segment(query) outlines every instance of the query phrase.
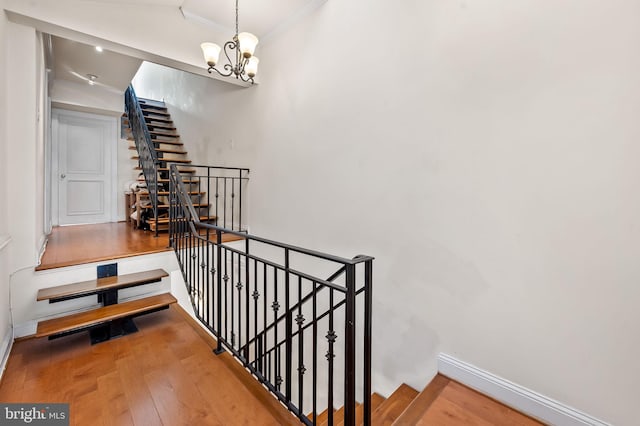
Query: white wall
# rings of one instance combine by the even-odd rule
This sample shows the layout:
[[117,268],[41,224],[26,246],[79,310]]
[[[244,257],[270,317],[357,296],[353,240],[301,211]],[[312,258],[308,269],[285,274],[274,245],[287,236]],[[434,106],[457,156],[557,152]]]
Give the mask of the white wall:
[[[8,265],[9,259],[10,241],[8,221],[8,203],[2,202],[0,206],[0,342],[0,357],[4,356],[12,335],[11,330],[12,325],[10,311],[10,294],[9,290],[10,276]],[[1,9],[2,0],[0,0],[0,199],[5,201],[8,191],[7,172],[8,162],[7,149],[8,141],[6,129],[7,93],[6,68],[7,60],[7,21],[4,13]]]
[[[375,387],[386,394],[401,382],[423,387],[436,368],[436,355],[440,350],[620,426],[634,424],[640,343],[633,334],[640,319],[637,303],[640,199],[638,167],[640,129],[634,116],[640,108],[639,3],[625,0],[499,1],[450,1],[410,2],[401,7],[389,1],[330,1],[291,31],[263,46],[259,86],[246,90],[210,89],[206,133],[212,145],[202,148],[211,163],[251,166],[251,225],[254,233],[348,256],[363,252],[375,256]],[[188,60],[196,61],[200,51],[181,37],[171,41],[173,30],[154,41],[155,32],[121,30],[96,9],[109,7],[86,3],[86,9],[58,8],[59,2],[11,0],[12,7],[81,31]],[[23,53],[36,50],[27,33],[10,24],[7,32],[18,40],[8,44],[7,80],[34,91],[21,81],[35,75]],[[8,135],[25,119],[21,112],[33,115],[35,94],[20,99],[9,83],[7,95],[16,113],[8,112]],[[9,223],[34,223],[27,217],[16,220],[17,212],[28,215],[29,202],[10,189]],[[13,177],[21,159],[34,157],[21,155],[7,172]],[[15,251],[22,254],[22,237],[13,243]]]
[[[165,101],[185,148],[189,153],[189,158],[196,164],[207,164],[207,160],[216,155],[209,152],[210,147],[215,145],[217,129],[211,127],[210,123],[220,107],[216,99],[218,91],[227,90],[233,92],[244,89],[228,85],[199,76],[187,73],[149,62],[144,62],[133,80],[133,85],[138,97]],[[215,164],[219,165],[220,158],[216,158]]]
[[401,7],[390,1],[329,2],[290,32],[262,47],[260,86],[244,90],[212,89],[207,128],[213,143],[208,149],[209,162],[251,166],[251,225],[253,233],[347,256],[363,253],[375,256],[374,380],[376,389],[387,394],[402,381],[421,389],[436,370],[436,355],[442,351],[615,424],[635,425],[640,340],[633,338],[638,323],[640,230],[640,176],[637,113],[640,109],[640,3],[627,1],[567,0],[560,1],[410,2]]
[[36,168],[38,148],[36,141],[37,117],[36,62],[37,54],[35,29],[11,23],[7,24],[7,57],[11,59],[6,62],[7,81],[7,100],[9,107],[7,111],[7,156],[10,160],[7,165],[8,189],[7,203],[8,207],[7,221],[13,241],[13,253],[10,271],[35,265],[37,261],[38,251],[35,247],[41,236],[37,235],[38,223],[42,223],[42,211],[37,211],[37,177],[40,172]]
[[37,33],[36,38],[36,92],[37,96],[36,103],[36,144],[34,161],[35,163],[35,180],[36,184],[35,191],[35,208],[36,212],[35,225],[36,238],[35,245],[35,249],[39,254],[43,251],[46,238],[44,213],[45,209],[45,145],[47,142],[48,133],[47,129],[50,125],[50,120],[48,106],[49,99],[47,73],[45,69],[45,55],[42,34]]

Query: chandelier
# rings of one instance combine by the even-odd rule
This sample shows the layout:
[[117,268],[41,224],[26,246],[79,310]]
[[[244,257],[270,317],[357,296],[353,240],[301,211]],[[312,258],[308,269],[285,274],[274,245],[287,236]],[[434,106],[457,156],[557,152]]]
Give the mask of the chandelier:
[[[228,41],[224,44],[224,53],[227,59],[228,63],[224,64],[223,69],[216,68],[222,48],[218,45],[214,43],[207,42],[200,44],[208,67],[207,71],[211,74],[214,70],[220,75],[224,77],[235,76],[236,79],[240,79],[245,82],[254,83],[254,78],[257,73],[259,59],[253,55],[259,39],[253,34],[246,32],[238,33],[238,0],[236,0],[235,19],[235,35],[232,40]],[[235,56],[235,62],[230,58]]]

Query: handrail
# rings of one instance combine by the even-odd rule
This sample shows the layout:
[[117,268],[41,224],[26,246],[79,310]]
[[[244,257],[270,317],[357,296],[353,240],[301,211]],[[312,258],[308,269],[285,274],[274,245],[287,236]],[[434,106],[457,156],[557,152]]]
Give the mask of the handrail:
[[156,223],[156,236],[158,231],[157,223],[158,213],[158,157],[152,142],[145,118],[132,85],[130,85],[125,92],[125,108],[129,122],[129,124],[138,154],[139,162],[142,169],[151,202]]
[[[335,404],[344,406],[344,425],[356,425],[356,389],[363,390],[359,399],[364,405],[364,425],[371,425],[372,257],[363,255],[350,259],[251,235],[245,231],[227,228],[217,223],[201,220],[177,165],[170,165],[170,243],[176,253],[196,317],[217,339],[216,353],[228,351],[305,425],[317,425],[319,413],[328,409],[328,424],[333,425]],[[324,271],[328,266],[335,271],[326,280],[313,273],[320,265]],[[224,244],[222,235],[239,237],[236,242]],[[206,168],[208,181],[228,178],[212,176],[212,168]],[[362,306],[356,311],[356,298],[361,299]],[[333,368],[337,362],[345,363],[342,369]],[[239,219],[231,219],[231,224],[243,222]],[[357,344],[356,336],[363,341],[362,347]],[[242,178],[241,172],[231,179]],[[235,174],[240,168],[230,168]]]

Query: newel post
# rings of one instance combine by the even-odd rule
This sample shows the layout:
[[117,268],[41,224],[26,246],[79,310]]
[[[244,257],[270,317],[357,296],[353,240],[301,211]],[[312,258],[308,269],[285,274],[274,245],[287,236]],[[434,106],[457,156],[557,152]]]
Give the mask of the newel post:
[[355,372],[356,360],[356,329],[355,325],[356,315],[356,277],[354,264],[348,264],[346,267],[346,286],[347,290],[346,295],[345,324],[345,365],[344,369],[345,373],[344,410],[344,424],[354,426],[356,422],[356,376]]

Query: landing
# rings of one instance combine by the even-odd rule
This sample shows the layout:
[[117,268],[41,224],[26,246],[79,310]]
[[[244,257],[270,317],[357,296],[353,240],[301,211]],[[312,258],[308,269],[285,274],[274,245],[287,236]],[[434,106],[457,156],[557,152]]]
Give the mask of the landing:
[[156,238],[153,232],[132,229],[131,225],[125,222],[55,227],[49,237],[46,249],[42,259],[41,265],[35,269],[39,271],[49,269],[102,261],[146,254],[157,253],[170,250],[168,242],[168,233],[161,234]]
[[[135,229],[128,223],[124,222],[56,227],[48,238],[47,246],[40,265],[36,267],[37,271],[116,259],[148,254],[170,251],[168,233],[160,233],[156,238],[154,232]],[[222,233],[222,242],[228,242],[242,239],[243,237]]]

